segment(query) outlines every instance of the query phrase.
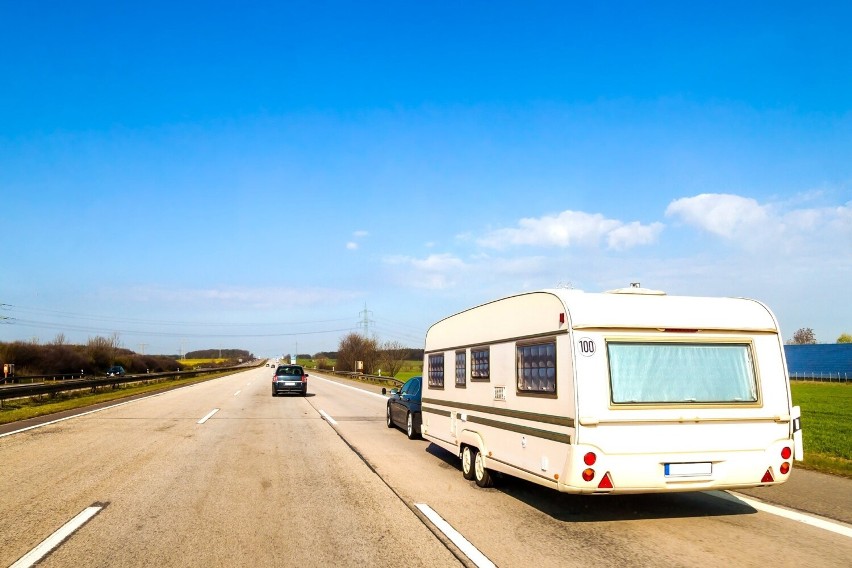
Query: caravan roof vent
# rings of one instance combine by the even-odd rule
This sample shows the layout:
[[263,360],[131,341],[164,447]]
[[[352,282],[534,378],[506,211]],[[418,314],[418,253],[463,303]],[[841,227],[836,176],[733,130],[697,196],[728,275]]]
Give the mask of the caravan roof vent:
[[667,295],[664,291],[645,288],[642,288],[640,282],[631,282],[629,287],[625,288],[620,288],[606,291],[606,293],[617,294],[626,294],[649,295]]

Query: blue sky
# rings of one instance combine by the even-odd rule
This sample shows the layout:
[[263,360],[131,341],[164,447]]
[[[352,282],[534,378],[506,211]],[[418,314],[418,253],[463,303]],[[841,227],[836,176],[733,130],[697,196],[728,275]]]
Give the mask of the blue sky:
[[429,324],[466,307],[519,291],[566,285],[590,292],[636,283],[672,294],[757,297],[774,309],[787,339],[800,327],[811,327],[824,343],[852,329],[852,60],[849,3],[727,2],[692,3],[456,2],[141,3],[123,7],[114,2],[0,2],[0,316],[0,340],[52,340],[60,332],[72,343],[115,333],[128,349],[163,354],[212,347],[246,348],[261,356],[335,349],[343,334],[358,329],[364,308],[377,339],[420,347]]

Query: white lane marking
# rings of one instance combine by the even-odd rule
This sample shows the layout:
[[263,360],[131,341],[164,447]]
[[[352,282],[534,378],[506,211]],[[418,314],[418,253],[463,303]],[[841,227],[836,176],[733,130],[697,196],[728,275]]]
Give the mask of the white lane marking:
[[58,546],[103,509],[101,505],[96,506],[94,505],[85,509],[64,525],[32,550],[17,561],[9,568],[28,568],[35,565],[40,561],[49,553]]
[[370,392],[359,388],[346,385],[312,375],[313,379],[319,380],[341,387],[356,391],[360,393],[365,394],[379,398],[384,400],[388,398],[387,396],[375,393]]
[[208,420],[216,413],[221,409],[215,408],[205,416],[196,423],[199,424],[203,424]]
[[416,507],[445,535],[479,568],[496,568],[494,563],[490,560],[430,507],[422,503],[415,503]]
[[235,392],[234,395],[234,396],[238,396],[241,392],[241,390],[239,390]]
[[323,410],[319,411],[322,417],[328,422],[333,425],[337,425],[337,422]]
[[738,493],[730,492],[730,496],[752,507],[757,510],[776,515],[848,537],[852,537],[852,528],[848,525],[822,517],[815,515],[802,513],[794,510],[772,505],[758,500],[752,499]]
[[115,408],[125,405],[130,404],[176,392],[184,389],[193,388],[204,383],[194,383],[165,391],[159,392],[146,396],[142,396],[132,400],[122,402],[78,414],[73,415],[38,424],[9,432],[0,434],[0,438],[7,436],[50,425],[64,421]]
[[84,416],[106,410],[118,407],[135,402],[142,399],[137,399],[130,401],[126,401],[112,405],[74,415],[27,427],[17,430],[1,434],[0,433],[0,438],[42,427],[61,422],[67,420]]

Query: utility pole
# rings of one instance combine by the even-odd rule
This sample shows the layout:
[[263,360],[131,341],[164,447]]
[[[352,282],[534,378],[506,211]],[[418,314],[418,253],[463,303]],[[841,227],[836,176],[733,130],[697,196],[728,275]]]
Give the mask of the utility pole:
[[141,355],[144,355],[145,353],[145,347],[150,344],[144,343],[140,343],[139,345],[141,353]]

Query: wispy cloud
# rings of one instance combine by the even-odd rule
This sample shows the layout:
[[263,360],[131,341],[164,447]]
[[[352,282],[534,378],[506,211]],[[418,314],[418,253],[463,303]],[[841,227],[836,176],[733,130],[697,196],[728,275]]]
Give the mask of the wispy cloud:
[[347,250],[357,250],[359,247],[358,243],[352,241],[348,242],[345,244]]
[[661,223],[656,222],[646,226],[638,222],[625,223],[621,221],[607,218],[600,214],[567,210],[558,214],[534,218],[521,218],[517,227],[494,230],[478,239],[477,243],[485,248],[501,249],[511,246],[530,246],[566,248],[575,246],[594,247],[604,240],[608,249],[623,250],[636,246],[654,243],[665,226]]
[[813,249],[850,241],[852,237],[852,201],[840,206],[806,208],[791,208],[782,204],[761,204],[755,199],[732,194],[701,194],[696,196],[678,199],[670,203],[664,215],[748,249],[765,248],[776,250],[781,249],[790,251],[806,249]]
[[190,305],[206,305],[212,308],[216,307],[271,308],[288,308],[303,307],[348,300],[358,296],[354,292],[343,290],[323,288],[247,287],[234,287],[191,289],[175,289],[156,286],[140,286],[127,290],[113,289],[106,292],[111,296],[127,300],[144,303],[171,304],[183,306]]

